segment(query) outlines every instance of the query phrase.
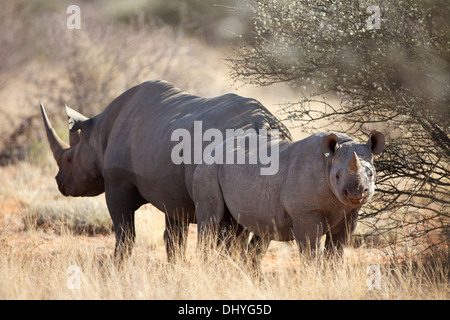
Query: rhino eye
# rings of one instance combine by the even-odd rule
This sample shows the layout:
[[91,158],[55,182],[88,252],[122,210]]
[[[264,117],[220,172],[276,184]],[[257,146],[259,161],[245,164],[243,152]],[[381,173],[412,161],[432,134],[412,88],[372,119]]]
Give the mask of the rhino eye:
[[336,178],[338,181],[340,177],[339,174],[336,174]]

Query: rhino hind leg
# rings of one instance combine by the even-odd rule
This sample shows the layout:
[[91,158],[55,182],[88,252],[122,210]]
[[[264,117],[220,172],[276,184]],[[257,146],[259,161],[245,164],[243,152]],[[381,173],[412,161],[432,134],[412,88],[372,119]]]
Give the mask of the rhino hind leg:
[[193,183],[193,198],[196,205],[196,219],[198,230],[198,248],[205,253],[207,247],[214,247],[225,251],[229,256],[239,259],[244,265],[247,261],[246,253],[249,241],[250,232],[238,223],[231,214],[224,200],[218,176],[219,167],[215,164],[211,165],[203,164],[198,166],[194,174]]
[[198,231],[198,248],[205,253],[205,249],[209,246],[214,247],[219,241],[223,242],[226,232],[222,235],[219,236],[219,230],[227,230],[227,220],[224,221],[226,207],[224,201],[218,178],[218,168],[216,164],[211,165],[201,164],[197,168],[194,174],[193,183],[193,199],[196,206],[196,219]]
[[267,251],[271,241],[269,237],[265,236],[260,236],[253,234],[251,239],[248,245],[247,258],[247,266],[252,276],[259,280],[262,280],[262,270],[261,266],[262,264],[262,260],[264,256]]
[[224,211],[224,216],[219,224],[217,244],[218,247],[223,247],[227,253],[227,254],[240,260],[241,263],[245,265],[248,259],[247,254],[247,250],[249,243],[250,232],[236,221],[225,204]]
[[185,261],[186,255],[185,257],[186,249],[189,224],[187,221],[177,220],[170,218],[166,215],[166,227],[164,233],[164,240],[167,254],[168,262],[174,265],[178,260]]

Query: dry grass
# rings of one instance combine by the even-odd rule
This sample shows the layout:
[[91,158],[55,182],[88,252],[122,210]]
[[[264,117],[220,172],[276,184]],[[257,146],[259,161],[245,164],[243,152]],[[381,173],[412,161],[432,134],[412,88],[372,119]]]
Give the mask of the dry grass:
[[[137,240],[132,256],[122,269],[117,269],[112,262],[114,235],[110,233],[88,236],[89,232],[77,232],[71,220],[63,220],[44,226],[25,224],[27,215],[31,212],[45,214],[54,212],[54,207],[74,213],[85,210],[86,214],[101,217],[107,215],[104,197],[71,199],[59,196],[50,173],[54,168],[41,168],[26,164],[17,166],[0,168],[0,174],[4,183],[0,186],[0,280],[0,299],[448,299],[448,263],[438,257],[428,261],[415,261],[408,258],[393,264],[380,250],[363,248],[346,248],[343,261],[331,261],[309,262],[299,255],[294,244],[273,242],[263,262],[263,280],[255,281],[239,263],[212,250],[207,255],[207,261],[202,260],[196,252],[196,238],[195,225],[190,230],[186,262],[173,265],[167,263],[162,235],[164,226],[164,215],[148,205],[140,209],[136,214]],[[378,265],[381,272],[380,289],[369,290],[366,282],[369,276],[366,269],[371,265]],[[70,289],[74,274],[70,266],[76,266],[80,272],[79,289]]]

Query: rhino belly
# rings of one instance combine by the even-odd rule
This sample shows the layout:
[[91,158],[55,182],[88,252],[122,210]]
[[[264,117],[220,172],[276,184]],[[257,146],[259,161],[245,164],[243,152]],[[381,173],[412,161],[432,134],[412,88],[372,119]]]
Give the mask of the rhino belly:
[[289,241],[293,239],[291,228],[291,220],[288,215],[274,206],[261,200],[253,202],[251,200],[245,201],[239,201],[236,197],[234,201],[228,201],[225,197],[225,201],[228,209],[232,215],[238,222],[238,223],[251,232],[259,236],[268,236],[271,240],[282,241]]
[[191,223],[195,222],[195,207],[193,202],[186,190],[184,183],[185,182],[178,177],[165,176],[161,178],[138,176],[136,180],[136,185],[140,193],[144,199],[171,218],[177,220]]

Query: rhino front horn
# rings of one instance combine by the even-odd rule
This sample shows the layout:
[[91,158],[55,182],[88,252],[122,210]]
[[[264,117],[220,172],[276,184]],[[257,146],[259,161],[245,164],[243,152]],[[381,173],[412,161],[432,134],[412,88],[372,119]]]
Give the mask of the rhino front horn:
[[63,141],[59,138],[55,131],[52,127],[48,118],[44,107],[42,103],[41,102],[40,106],[46,132],[49,143],[54,157],[57,162],[58,162],[62,154],[65,149],[69,148],[69,146]]
[[348,170],[352,172],[359,172],[361,168],[361,164],[359,159],[356,153],[357,152],[353,152],[352,156],[348,164]]

